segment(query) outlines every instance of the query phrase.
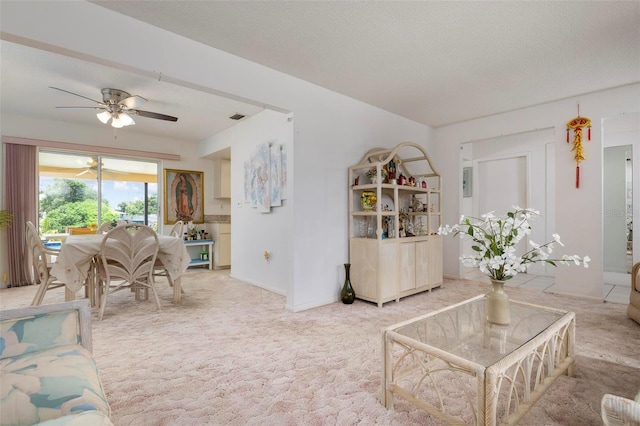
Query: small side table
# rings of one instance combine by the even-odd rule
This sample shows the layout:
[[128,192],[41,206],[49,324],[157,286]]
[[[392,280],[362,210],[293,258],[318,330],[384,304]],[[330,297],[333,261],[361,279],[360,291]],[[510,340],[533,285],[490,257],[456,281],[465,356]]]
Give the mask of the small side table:
[[[184,241],[184,243],[190,253],[191,259],[189,266],[190,267],[206,265],[211,271],[213,268],[213,264],[212,260],[214,240],[209,239],[205,240],[198,240]],[[205,252],[205,250],[207,254],[205,259],[202,258],[201,253]],[[194,247],[199,248],[196,254]]]

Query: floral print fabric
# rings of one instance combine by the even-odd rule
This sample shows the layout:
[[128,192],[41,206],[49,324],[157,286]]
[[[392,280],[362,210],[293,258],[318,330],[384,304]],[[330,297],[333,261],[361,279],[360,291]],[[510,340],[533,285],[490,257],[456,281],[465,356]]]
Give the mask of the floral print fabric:
[[38,315],[14,320],[0,322],[0,425],[30,425],[68,415],[77,414],[86,411],[98,410],[108,416],[110,411],[92,354],[77,342],[80,342],[77,311]]

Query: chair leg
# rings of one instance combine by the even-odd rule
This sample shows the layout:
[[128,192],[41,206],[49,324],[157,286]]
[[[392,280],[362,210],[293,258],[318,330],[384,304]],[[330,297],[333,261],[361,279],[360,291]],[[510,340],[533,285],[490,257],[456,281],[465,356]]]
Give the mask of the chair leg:
[[158,295],[154,286],[152,284],[150,287],[155,297],[156,302],[158,309],[159,312],[161,309],[160,301]]
[[34,297],[31,304],[33,306],[39,306],[41,305],[46,291],[46,286],[47,288],[48,284],[44,282],[40,282],[42,283],[38,284],[38,288]]
[[108,281],[104,282],[102,282],[101,289],[100,291],[102,292],[100,304],[99,319],[99,321],[101,321],[103,317],[109,291],[109,285],[110,285]]

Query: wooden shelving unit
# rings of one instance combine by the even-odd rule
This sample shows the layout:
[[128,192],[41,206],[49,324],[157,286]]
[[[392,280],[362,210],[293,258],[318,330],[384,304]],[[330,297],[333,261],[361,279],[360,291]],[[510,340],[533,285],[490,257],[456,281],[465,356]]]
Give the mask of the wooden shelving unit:
[[[349,217],[351,280],[357,298],[377,303],[381,307],[383,303],[442,286],[443,274],[442,236],[436,234],[442,223],[442,186],[441,177],[434,167],[428,154],[420,145],[410,142],[404,142],[391,149],[377,148],[367,152],[359,163],[349,168]],[[365,211],[360,203],[364,193],[374,193],[376,200],[375,208],[371,211]],[[393,171],[397,180],[401,175],[407,180],[407,184],[391,181]]]

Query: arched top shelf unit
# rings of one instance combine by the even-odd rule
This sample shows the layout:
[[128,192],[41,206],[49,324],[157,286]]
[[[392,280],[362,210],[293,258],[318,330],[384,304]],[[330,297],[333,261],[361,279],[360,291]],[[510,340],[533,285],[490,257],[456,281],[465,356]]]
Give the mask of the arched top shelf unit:
[[349,167],[349,245],[351,269],[351,280],[357,298],[377,303],[379,307],[387,301],[396,300],[408,295],[430,290],[443,285],[442,262],[442,238],[437,232],[442,223],[441,208],[442,204],[441,177],[424,147],[412,142],[403,142],[391,148],[374,148],[368,151],[357,164]]
[[400,171],[406,175],[417,177],[441,177],[434,165],[429,155],[422,146],[412,142],[403,142],[392,148],[374,148],[367,152],[358,165],[352,166],[356,168],[361,165],[378,166],[383,167],[393,160]]

